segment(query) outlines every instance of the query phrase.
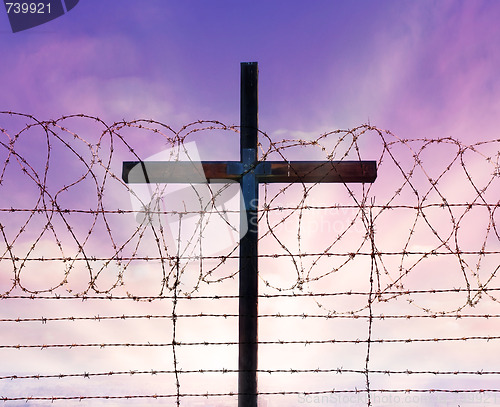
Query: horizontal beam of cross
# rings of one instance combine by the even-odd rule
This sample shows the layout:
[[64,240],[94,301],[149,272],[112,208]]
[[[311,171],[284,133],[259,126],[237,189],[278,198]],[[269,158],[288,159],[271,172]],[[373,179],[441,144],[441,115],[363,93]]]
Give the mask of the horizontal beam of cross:
[[377,173],[376,161],[296,161],[288,162],[270,161],[260,162],[247,170],[241,162],[229,161],[203,161],[199,162],[179,161],[166,162],[162,161],[125,161],[123,165],[122,179],[127,183],[183,183],[187,184],[196,183],[223,183],[229,180],[240,181],[243,174],[253,172],[259,183],[343,183],[372,183],[376,179]]

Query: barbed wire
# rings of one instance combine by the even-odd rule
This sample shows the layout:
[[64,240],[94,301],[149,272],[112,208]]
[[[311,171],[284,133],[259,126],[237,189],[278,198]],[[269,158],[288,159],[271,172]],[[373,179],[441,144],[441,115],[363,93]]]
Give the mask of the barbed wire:
[[[380,334],[378,326],[389,321],[485,321],[498,318],[500,254],[499,208],[500,138],[468,144],[451,137],[406,139],[367,124],[348,130],[337,130],[301,139],[287,138],[278,141],[260,131],[259,160],[289,162],[299,157],[336,161],[376,159],[379,175],[375,184],[338,184],[338,200],[334,203],[320,183],[264,184],[258,213],[261,271],[261,287],[260,300],[311,300],[317,312],[261,312],[258,319],[364,321],[363,336],[317,338],[259,339],[259,345],[328,345],[353,344],[365,347],[364,361],[359,367],[259,369],[260,374],[362,374],[365,388],[259,392],[260,396],[317,395],[343,393],[365,394],[368,407],[378,393],[499,393],[498,388],[462,388],[459,382],[450,390],[438,380],[425,389],[410,381],[407,389],[382,388],[374,375],[486,376],[500,375],[495,369],[374,369],[373,360],[381,344],[456,343],[488,343],[495,354],[500,337],[490,323],[490,332],[417,335]],[[215,250],[212,239],[223,246],[221,237],[207,239],[211,224],[222,218],[230,233],[239,228],[229,221],[239,214],[239,206],[218,205],[231,186],[204,185],[202,189],[190,188],[191,197],[164,203],[171,192],[165,184],[151,184],[144,189],[121,180],[122,161],[175,160],[198,161],[197,152],[187,147],[192,140],[213,146],[212,138],[238,134],[239,128],[216,121],[196,121],[176,130],[156,120],[121,121],[109,125],[97,117],[81,114],[64,116],[54,120],[40,120],[29,114],[0,111],[0,195],[7,198],[0,205],[0,299],[22,305],[77,300],[89,305],[101,300],[153,304],[163,300],[171,304],[171,312],[101,315],[92,308],[91,315],[24,315],[14,306],[0,316],[0,323],[20,325],[35,323],[47,330],[48,323],[169,320],[172,337],[164,341],[72,341],[55,343],[44,340],[0,343],[2,351],[97,348],[102,353],[108,348],[172,348],[172,369],[134,369],[51,374],[2,373],[3,383],[29,379],[93,378],[120,375],[173,375],[173,392],[166,394],[24,396],[0,395],[2,401],[38,401],[138,399],[173,399],[178,407],[189,397],[235,397],[237,392],[185,392],[181,386],[184,374],[237,373],[236,368],[182,369],[181,349],[185,346],[199,347],[234,346],[239,342],[224,340],[182,340],[182,320],[236,319],[237,313],[214,311],[179,312],[181,305],[236,299],[227,289],[218,289],[237,277],[238,239]],[[155,294],[144,295],[134,275],[145,267],[157,276]]]
[[[75,377],[88,378],[101,376],[142,375],[169,375],[176,374],[180,375],[189,374],[221,373],[222,374],[237,373],[241,370],[233,369],[210,369],[184,370],[158,370],[140,371],[136,370],[128,371],[89,372],[46,375],[36,375],[20,376],[16,375],[4,376],[0,376],[0,380],[21,380],[34,379],[38,380],[45,379],[59,379],[71,377]],[[481,370],[473,371],[435,371],[389,370],[369,370],[369,374],[396,375],[451,375],[455,376],[460,375],[474,375],[478,376],[487,375],[499,375],[500,371],[485,371]],[[289,369],[272,369],[267,370],[261,369],[257,369],[257,373],[265,373],[269,375],[287,373],[287,374],[310,373],[334,373],[338,374],[349,373],[355,373],[365,375],[366,370],[345,369],[341,368],[329,369],[295,369],[291,368]]]
[[[154,399],[177,398],[177,394],[147,394],[143,395],[114,395],[74,396],[26,397],[2,397],[0,400],[7,401],[49,401],[74,400],[78,401],[87,400],[114,400],[118,399],[122,400],[133,399]],[[453,394],[468,393],[498,393],[500,390],[496,389],[441,389],[438,388],[434,389],[376,389],[372,392],[385,393],[402,393],[406,394],[417,393],[449,393]],[[264,396],[275,395],[283,395],[287,394],[292,395],[306,396],[332,394],[363,394],[367,391],[363,389],[348,389],[344,390],[328,389],[328,390],[305,392],[294,391],[280,392],[260,392],[259,394]],[[180,397],[198,397],[202,398],[217,397],[235,397],[239,394],[232,392],[226,393],[201,393],[181,394]]]
[[[30,300],[34,301],[39,300],[78,300],[82,302],[97,300],[123,300],[144,301],[151,302],[157,300],[166,300],[173,299],[173,296],[115,296],[111,295],[101,296],[91,296],[81,295],[67,296],[55,294],[51,296],[33,295],[12,295],[1,299],[6,300]],[[345,291],[343,292],[321,293],[295,293],[287,294],[283,293],[277,294],[261,294],[257,297],[266,299],[277,298],[324,297],[351,296],[367,296],[368,292],[352,291]],[[414,294],[428,294],[451,293],[459,293],[463,292],[480,293],[484,291],[499,291],[500,288],[493,288],[475,289],[459,289],[461,288],[447,289],[413,290],[397,291],[388,291],[383,294],[389,295],[400,296]],[[206,296],[186,295],[188,296],[176,298],[179,300],[204,300],[209,299],[213,300],[238,299],[238,295],[222,295]],[[443,311],[434,315],[441,315],[447,313]],[[335,310],[331,314],[336,315]]]
[[[490,341],[500,339],[500,336],[465,336],[463,337],[407,338],[395,339],[374,339],[370,337],[367,339],[344,340],[340,339],[316,340],[279,340],[271,341],[259,340],[258,345],[275,345],[298,344],[304,345],[325,344],[353,344],[390,343],[445,342],[450,342],[480,340]],[[170,343],[88,343],[54,344],[34,344],[0,345],[0,349],[31,349],[70,348],[99,348],[103,349],[109,347],[171,347],[173,348],[183,346],[211,346],[216,345],[231,346],[238,345],[240,342],[228,341],[226,342],[213,342],[209,341],[197,342],[187,342],[173,341]],[[251,343],[249,342],[241,342],[242,343]]]
[[[477,318],[488,319],[500,318],[500,314],[457,314],[453,315],[447,314],[404,315],[356,315],[334,314],[321,315],[319,314],[284,314],[279,313],[275,314],[260,314],[258,318],[296,318],[305,319],[309,318],[330,319],[378,319],[382,320],[389,319],[426,319],[447,318],[457,319]],[[56,321],[95,321],[99,322],[107,320],[148,319],[146,320],[157,319],[165,319],[198,318],[208,317],[215,318],[236,318],[239,314],[213,314],[200,312],[199,314],[176,314],[174,318],[172,315],[129,315],[103,316],[99,315],[86,317],[74,317],[76,316],[47,318],[43,317],[35,318],[8,318],[0,319],[0,322],[13,322],[17,323],[26,322],[39,322],[43,324]]]

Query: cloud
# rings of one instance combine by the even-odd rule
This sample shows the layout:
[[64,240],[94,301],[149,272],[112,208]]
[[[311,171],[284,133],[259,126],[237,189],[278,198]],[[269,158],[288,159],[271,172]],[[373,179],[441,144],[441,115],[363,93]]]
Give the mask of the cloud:
[[[8,71],[13,80],[6,82],[1,103],[5,109],[24,112],[43,117],[57,117],[63,114],[84,113],[97,116],[109,121],[142,117],[164,119],[173,113],[172,95],[164,81],[160,82],[149,76],[144,77],[144,70],[141,66],[140,48],[136,42],[119,35],[112,35],[102,38],[81,35],[70,38],[44,42],[37,37],[35,42],[22,44],[24,52],[6,52],[11,55]],[[182,123],[183,116],[176,112],[176,121]]]

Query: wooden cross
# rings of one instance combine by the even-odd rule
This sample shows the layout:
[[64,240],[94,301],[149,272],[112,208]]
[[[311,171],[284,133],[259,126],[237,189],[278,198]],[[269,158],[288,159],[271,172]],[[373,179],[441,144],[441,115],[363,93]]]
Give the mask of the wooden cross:
[[[177,183],[226,182],[223,180],[234,180],[240,182],[242,193],[241,212],[246,214],[246,218],[247,232],[240,240],[239,255],[239,324],[238,407],[257,407],[258,302],[258,191],[259,183],[324,183],[372,183],[377,177],[376,161],[295,161],[291,162],[265,161],[259,162],[257,156],[258,128],[258,66],[256,62],[241,64],[240,149],[240,161],[203,161],[197,165],[203,167],[204,177],[192,171],[193,162],[136,162],[124,162],[122,177],[126,183]],[[139,165],[143,170],[138,172],[131,169]]]

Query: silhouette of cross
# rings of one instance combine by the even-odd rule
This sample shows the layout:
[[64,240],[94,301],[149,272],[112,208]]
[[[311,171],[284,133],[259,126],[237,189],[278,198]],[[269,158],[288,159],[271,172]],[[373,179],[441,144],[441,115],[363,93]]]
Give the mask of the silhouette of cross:
[[[258,161],[257,154],[258,130],[258,66],[256,62],[241,64],[240,146],[240,161],[203,161],[197,164],[203,168],[204,176],[200,178],[199,174],[193,174],[193,163],[178,161],[170,162],[152,161],[148,162],[136,161],[124,161],[122,177],[126,183],[183,183],[239,181],[242,192],[241,212],[246,216],[247,233],[240,238],[239,255],[239,343],[238,384],[238,407],[257,407],[258,303],[258,183],[292,183],[296,182],[309,183],[372,183],[377,177],[376,161],[294,161],[290,162],[268,161]],[[132,171],[137,165],[142,171]]]

